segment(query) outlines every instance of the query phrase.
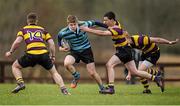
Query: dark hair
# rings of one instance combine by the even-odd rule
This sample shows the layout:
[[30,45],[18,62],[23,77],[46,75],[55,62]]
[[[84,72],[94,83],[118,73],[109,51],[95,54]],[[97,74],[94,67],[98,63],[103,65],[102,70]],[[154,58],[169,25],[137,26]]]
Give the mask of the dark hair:
[[29,13],[27,16],[27,18],[28,22],[33,23],[35,23],[38,19],[38,17],[36,13]]
[[104,17],[106,17],[111,20],[111,19],[116,20],[116,17],[114,12],[111,11],[106,13],[105,12]]

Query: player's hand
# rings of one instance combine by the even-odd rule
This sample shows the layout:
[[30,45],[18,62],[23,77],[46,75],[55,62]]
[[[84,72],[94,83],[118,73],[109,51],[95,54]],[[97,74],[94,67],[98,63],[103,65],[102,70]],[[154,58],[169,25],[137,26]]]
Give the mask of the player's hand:
[[60,50],[66,52],[70,51],[71,50],[67,47],[65,47]]
[[5,53],[5,57],[10,57],[12,54],[13,53],[9,51]]
[[68,47],[60,47],[59,50],[65,52],[71,51],[70,50],[70,48]]
[[70,51],[70,48],[66,47],[67,48],[64,48],[65,53],[66,52]]
[[126,80],[129,80],[127,81],[131,80],[131,75],[127,75],[126,78]]
[[53,64],[54,62],[55,64],[55,56],[51,56],[50,58]]
[[170,45],[175,44],[180,40],[178,39],[177,39],[174,41],[169,42]]

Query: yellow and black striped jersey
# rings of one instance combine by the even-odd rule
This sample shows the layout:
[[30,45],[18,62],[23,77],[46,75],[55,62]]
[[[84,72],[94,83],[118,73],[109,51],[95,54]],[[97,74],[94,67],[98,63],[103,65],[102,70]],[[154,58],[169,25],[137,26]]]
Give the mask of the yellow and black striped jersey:
[[49,40],[50,38],[51,40],[51,36],[43,27],[35,25],[28,25],[24,27],[17,33],[17,36],[19,36],[23,37],[24,41],[25,41],[27,50],[26,51],[27,53],[36,55],[41,54],[47,53],[48,52],[47,47],[45,43],[45,41]]
[[159,48],[156,43],[152,43],[150,42],[150,38],[146,35],[141,36],[143,35],[134,35],[130,37],[132,38],[131,39],[133,43],[132,42],[131,47],[142,50],[142,51],[144,54],[153,53],[159,50]]

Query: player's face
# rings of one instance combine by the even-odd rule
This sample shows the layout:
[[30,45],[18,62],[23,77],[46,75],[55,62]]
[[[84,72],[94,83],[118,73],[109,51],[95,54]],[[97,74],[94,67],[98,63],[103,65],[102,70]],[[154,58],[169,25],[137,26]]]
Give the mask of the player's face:
[[103,23],[107,25],[107,26],[111,26],[113,22],[111,22],[113,21],[107,18],[109,17],[104,17]]
[[68,25],[71,30],[76,31],[78,24],[76,23],[69,23]]

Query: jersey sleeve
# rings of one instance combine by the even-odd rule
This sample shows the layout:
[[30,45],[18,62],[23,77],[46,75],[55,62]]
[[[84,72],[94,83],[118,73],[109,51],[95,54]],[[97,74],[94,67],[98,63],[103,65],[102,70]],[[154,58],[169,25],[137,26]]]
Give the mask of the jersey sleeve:
[[95,21],[85,21],[83,25],[89,27],[91,27],[95,25]]
[[23,31],[21,29],[19,32],[18,30],[17,37],[23,37]]
[[44,32],[45,36],[45,40],[48,41],[50,39],[52,39],[51,34],[49,32],[45,31]]
[[100,27],[107,28],[109,27],[105,24],[99,21],[95,21],[95,25]]
[[62,46],[62,42],[61,44],[62,38],[62,32],[59,32],[57,36],[58,38],[58,46]]

